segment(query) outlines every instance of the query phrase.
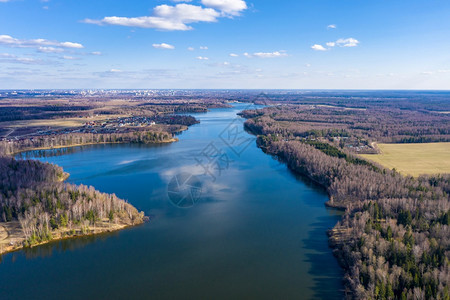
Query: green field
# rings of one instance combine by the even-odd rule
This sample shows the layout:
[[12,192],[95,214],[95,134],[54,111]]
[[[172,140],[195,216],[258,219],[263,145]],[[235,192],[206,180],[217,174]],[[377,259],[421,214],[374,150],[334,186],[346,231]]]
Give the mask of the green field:
[[381,151],[381,154],[373,155],[361,155],[362,157],[380,164],[387,168],[391,169],[394,168],[402,174],[416,176],[424,174],[450,173],[450,143],[424,143],[422,144],[379,144],[377,145]]

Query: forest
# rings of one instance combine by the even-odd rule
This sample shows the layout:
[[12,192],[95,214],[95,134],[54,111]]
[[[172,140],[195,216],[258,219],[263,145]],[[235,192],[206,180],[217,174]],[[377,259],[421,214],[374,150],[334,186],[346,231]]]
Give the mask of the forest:
[[[142,223],[146,218],[131,205],[113,195],[98,192],[93,187],[79,186],[63,183],[68,176],[60,167],[32,160],[11,158],[17,153],[39,149],[54,149],[91,144],[116,143],[137,143],[142,144],[176,142],[175,134],[199,122],[195,118],[183,113],[190,112],[205,112],[208,108],[228,106],[222,101],[212,100],[173,99],[169,100],[157,98],[150,101],[135,96],[131,101],[127,96],[107,97],[103,94],[86,98],[77,93],[71,95],[54,92],[34,95],[32,92],[4,98],[0,104],[0,130],[6,135],[0,141],[0,222],[8,233],[6,224],[19,223],[23,234],[23,239],[19,245],[8,245],[6,251],[13,250],[46,242],[53,239],[119,229],[124,227]],[[3,244],[0,253],[6,250]]]
[[343,218],[329,233],[331,247],[345,271],[346,296],[351,299],[450,299],[450,197],[450,174],[421,176],[417,178],[403,176],[394,170],[390,170],[357,157],[348,144],[348,140],[364,141],[367,146],[378,140],[402,142],[399,138],[424,137],[439,140],[448,140],[448,117],[427,113],[409,112],[397,114],[382,109],[373,109],[375,114],[371,115],[366,111],[318,107],[314,108],[292,105],[266,107],[261,110],[244,112],[243,116],[247,117],[246,129],[258,135],[258,145],[267,153],[286,163],[294,171],[308,177],[325,188],[329,195],[328,205],[345,210]]
[[90,233],[97,224],[106,223],[123,226],[131,226],[144,222],[144,214],[126,202],[113,195],[98,192],[93,187],[81,186],[64,183],[64,179],[68,176],[60,167],[46,163],[32,160],[16,160],[10,157],[0,157],[0,222],[20,222],[24,237],[22,245],[13,245],[15,249],[34,245],[49,241],[57,237],[63,237]]
[[100,133],[96,134],[92,133],[75,133],[40,136],[12,141],[0,141],[0,155],[11,155],[20,152],[38,149],[64,147],[68,147],[76,145],[96,144],[107,143],[138,143],[142,144],[170,142],[173,141],[173,134],[168,132],[147,130],[135,130],[130,132],[118,133]]
[[289,138],[323,138],[332,141],[341,146],[366,146],[375,141],[381,143],[401,143],[446,142],[450,141],[450,115],[427,111],[403,110],[391,107],[384,108],[372,107],[365,109],[346,109],[337,107],[302,105],[281,105],[272,107],[256,111],[246,111],[241,114],[247,118],[253,118],[246,124],[249,128],[257,126],[260,134],[280,134]]

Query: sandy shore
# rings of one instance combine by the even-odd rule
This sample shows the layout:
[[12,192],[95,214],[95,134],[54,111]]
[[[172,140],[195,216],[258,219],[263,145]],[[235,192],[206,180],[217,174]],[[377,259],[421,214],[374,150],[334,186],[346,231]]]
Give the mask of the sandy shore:
[[[51,232],[53,237],[50,241],[46,241],[32,246],[33,247],[48,243],[49,242],[57,240],[72,238],[116,231],[132,226],[128,224],[120,224],[110,223],[108,219],[106,219],[99,222],[94,226],[90,226],[87,230],[82,231],[80,227],[58,229]],[[6,253],[19,250],[24,248],[23,245],[26,238],[18,221],[7,222],[9,223],[1,222],[0,225],[0,255]]]

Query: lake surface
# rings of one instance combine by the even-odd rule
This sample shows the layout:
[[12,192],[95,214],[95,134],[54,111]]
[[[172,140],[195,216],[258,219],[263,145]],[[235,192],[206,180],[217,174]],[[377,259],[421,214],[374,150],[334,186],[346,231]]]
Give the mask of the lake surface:
[[[102,145],[74,148],[61,151],[45,151],[46,156],[39,159],[60,165],[70,174],[69,183],[91,185],[102,192],[115,193],[150,216],[150,222],[140,226],[113,233],[54,242],[38,247],[4,255],[0,264],[0,299],[110,298],[199,299],[342,299],[342,272],[328,247],[326,232],[340,219],[340,213],[323,205],[328,199],[324,191],[291,173],[284,164],[280,163],[257,148],[254,137],[242,131],[242,121],[235,114],[248,106],[236,103],[232,109],[217,109],[205,114],[194,114],[201,122],[180,135],[177,143],[153,146],[139,145]],[[201,188],[189,194],[194,204],[191,208],[179,208],[168,195],[183,195],[181,190],[173,190],[173,180],[177,174],[188,174]],[[37,153],[28,154],[36,158]]]

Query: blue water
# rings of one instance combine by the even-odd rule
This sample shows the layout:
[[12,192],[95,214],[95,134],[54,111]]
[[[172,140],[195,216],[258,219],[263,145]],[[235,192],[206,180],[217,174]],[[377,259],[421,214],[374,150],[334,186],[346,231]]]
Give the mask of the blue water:
[[[201,122],[179,136],[180,142],[163,145],[102,145],[73,148],[60,155],[54,151],[26,154],[32,157],[60,165],[71,174],[68,182],[93,186],[100,191],[116,194],[150,216],[151,222],[118,232],[98,236],[59,241],[38,247],[4,255],[0,267],[0,299],[106,298],[111,299],[140,298],[167,299],[342,299],[342,272],[328,247],[326,232],[340,219],[340,213],[324,206],[327,196],[321,189],[291,173],[284,164],[280,163],[257,148],[253,136],[242,131],[242,120],[237,119],[236,113],[247,107],[243,104],[237,104],[232,108],[214,110],[205,114],[195,114]],[[168,184],[179,173],[191,174],[201,185],[201,193],[191,208],[179,208],[171,202],[168,196]],[[210,170],[199,164],[210,160],[215,161]],[[238,138],[234,135],[239,125]]]

